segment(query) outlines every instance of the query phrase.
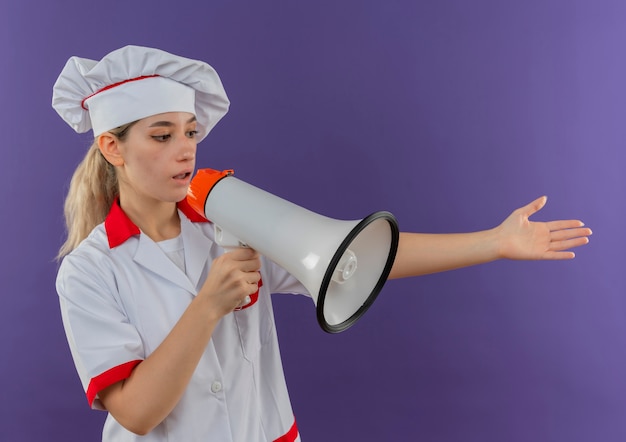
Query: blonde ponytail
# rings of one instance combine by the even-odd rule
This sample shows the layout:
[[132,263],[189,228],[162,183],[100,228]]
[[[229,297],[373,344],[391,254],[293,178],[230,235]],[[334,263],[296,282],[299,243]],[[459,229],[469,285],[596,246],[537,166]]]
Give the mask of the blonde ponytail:
[[[64,212],[67,231],[67,239],[60,249],[56,259],[61,259],[75,249],[89,234],[95,227],[104,221],[115,199],[120,192],[115,169],[103,156],[100,151],[96,140],[91,146],[84,158],[77,167],[71,180],[64,206]],[[110,131],[108,131],[122,141],[126,138],[129,130],[134,124],[133,122]]]
[[76,248],[80,242],[86,238],[94,227],[103,222],[118,192],[118,186],[114,168],[103,157],[96,142],[94,142],[81,162],[77,167],[71,180],[69,189],[64,206],[64,212],[67,231],[67,239],[59,251],[58,258],[62,258]]

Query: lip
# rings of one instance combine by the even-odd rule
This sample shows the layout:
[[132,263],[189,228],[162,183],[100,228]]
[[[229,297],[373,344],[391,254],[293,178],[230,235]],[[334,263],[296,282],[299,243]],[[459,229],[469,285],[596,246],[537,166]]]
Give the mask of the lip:
[[173,176],[171,177],[174,181],[182,183],[186,183],[190,182],[192,175],[193,170],[184,170]]

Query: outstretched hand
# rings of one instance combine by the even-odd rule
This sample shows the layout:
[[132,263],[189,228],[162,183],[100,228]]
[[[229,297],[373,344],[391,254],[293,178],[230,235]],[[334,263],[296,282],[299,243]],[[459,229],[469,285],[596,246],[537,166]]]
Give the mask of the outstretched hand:
[[575,254],[570,249],[587,244],[592,231],[579,220],[563,220],[544,222],[533,222],[528,219],[545,206],[548,197],[542,196],[529,204],[516,210],[496,228],[501,236],[501,246],[500,253],[503,258],[518,260],[558,260],[574,258]]

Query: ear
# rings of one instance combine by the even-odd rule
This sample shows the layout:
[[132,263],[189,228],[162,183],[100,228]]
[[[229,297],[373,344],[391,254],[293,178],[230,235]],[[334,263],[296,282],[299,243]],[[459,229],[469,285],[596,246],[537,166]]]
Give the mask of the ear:
[[124,164],[124,160],[121,154],[120,147],[120,143],[118,138],[109,132],[105,132],[98,137],[97,141],[99,149],[102,154],[107,161],[114,166],[121,166]]

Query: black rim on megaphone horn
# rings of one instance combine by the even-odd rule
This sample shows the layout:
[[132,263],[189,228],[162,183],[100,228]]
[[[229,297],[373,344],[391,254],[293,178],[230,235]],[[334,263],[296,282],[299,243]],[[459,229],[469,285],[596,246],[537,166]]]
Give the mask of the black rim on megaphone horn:
[[[345,331],[364,315],[364,314],[371,306],[380,292],[388,277],[394,262],[397,251],[399,239],[399,229],[397,221],[394,215],[386,211],[378,211],[368,216],[356,225],[343,241],[331,260],[322,281],[317,302],[317,320],[323,330],[329,333],[337,333]],[[325,300],[327,291],[332,280],[333,274],[340,260],[350,245],[363,229],[373,222],[381,218],[386,220],[390,226],[391,239],[388,257],[382,272],[376,284],[365,301],[357,311],[344,321],[337,324],[329,324],[326,320],[324,313]]]

